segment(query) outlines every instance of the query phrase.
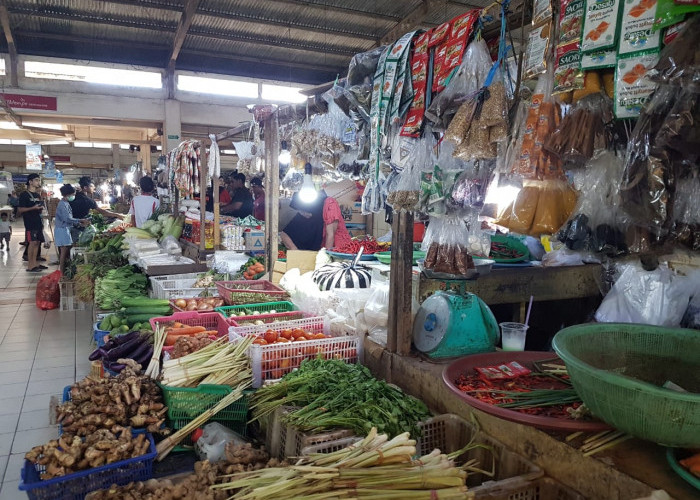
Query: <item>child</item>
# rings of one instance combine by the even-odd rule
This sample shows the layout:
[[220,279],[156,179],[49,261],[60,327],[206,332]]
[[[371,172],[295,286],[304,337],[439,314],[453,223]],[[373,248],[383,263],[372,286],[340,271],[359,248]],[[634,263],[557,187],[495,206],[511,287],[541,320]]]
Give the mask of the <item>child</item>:
[[10,238],[12,233],[12,229],[11,225],[9,221],[7,212],[3,212],[0,218],[0,249],[3,249],[5,247],[9,250],[9,246]]

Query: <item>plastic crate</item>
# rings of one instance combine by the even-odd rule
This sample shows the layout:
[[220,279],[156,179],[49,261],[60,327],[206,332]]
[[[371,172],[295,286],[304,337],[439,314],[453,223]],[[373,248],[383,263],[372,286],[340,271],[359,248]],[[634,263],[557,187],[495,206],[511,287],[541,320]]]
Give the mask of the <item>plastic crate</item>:
[[74,285],[74,281],[59,281],[60,295],[60,311],[72,311],[87,310],[88,304],[79,300],[75,294]]
[[[339,442],[349,438],[353,442],[358,440],[350,430],[340,429],[315,434],[302,432],[282,421],[284,416],[298,408],[290,406],[281,406],[266,421],[265,444],[271,456],[281,459],[288,457],[299,457],[309,454],[306,450],[314,452],[328,452],[340,449],[345,446],[336,447]],[[314,450],[330,450],[328,451],[313,451]]]
[[[174,387],[166,386],[161,384],[166,406],[168,407],[167,417],[172,421],[184,420],[189,421],[203,413],[207,410],[214,407],[226,396],[232,392],[232,387],[224,385],[204,384],[194,388]],[[216,419],[220,421],[231,421],[246,422],[250,398],[253,391],[244,391],[244,396],[216,414]]]
[[[267,380],[278,379],[299,367],[303,360],[315,358],[319,354],[328,359],[340,359],[350,363],[356,363],[361,361],[362,347],[361,338],[354,336],[340,336],[313,340],[265,345],[252,344],[249,348],[248,354],[250,359],[253,376],[253,388],[259,388]],[[312,333],[323,333],[327,335],[330,330],[328,317],[312,317],[264,325],[257,325],[237,327],[233,326],[229,327],[229,340],[234,341],[238,336],[259,335],[268,330],[279,332],[285,329],[299,328]]]
[[522,478],[514,478],[501,481],[490,481],[468,490],[475,495],[475,500],[585,500],[584,496],[554,480],[548,477],[542,477],[532,480],[526,480]]
[[[280,321],[286,321],[303,318],[303,312],[297,310],[296,306],[292,303],[288,301],[269,302],[269,303],[218,307],[215,310],[219,312],[234,326],[246,326],[240,324],[240,322],[255,321],[260,320],[267,324]],[[232,312],[244,311],[245,309],[256,310],[262,314],[256,315],[230,317]],[[269,313],[267,312],[275,309],[276,313]]]
[[[238,293],[254,292],[270,296],[270,302],[277,301],[288,295],[286,291],[267,280],[240,280],[238,281],[221,281],[216,283],[219,294],[224,300],[227,305],[239,305],[235,297]],[[246,289],[238,289],[239,286],[244,286]]]
[[220,313],[216,312],[208,312],[200,313],[193,311],[187,312],[177,312],[169,316],[153,318],[149,321],[154,331],[156,328],[156,323],[164,323],[176,321],[188,326],[202,326],[210,330],[217,330],[217,337],[222,337],[227,336],[230,325]]
[[198,303],[208,297],[179,297],[169,300],[171,309],[175,312],[214,312],[218,308],[213,308],[207,311],[187,311],[183,308],[179,307],[175,304],[176,300],[181,299],[188,301],[194,299]]
[[88,493],[99,489],[108,488],[114,484],[121,486],[136,481],[146,481],[152,477],[152,469],[154,460],[157,454],[154,441],[152,435],[147,433],[146,436],[150,443],[148,453],[144,455],[102,466],[70,474],[65,476],[42,481],[39,474],[44,470],[44,466],[33,464],[26,459],[22,468],[19,489],[26,492],[30,500],[83,500]]
[[363,440],[363,438],[353,436],[308,446],[301,450],[301,456],[306,457],[316,454],[331,453],[341,450],[350,446]]
[[457,458],[456,463],[460,465],[475,458],[478,462],[478,468],[489,471],[495,464],[495,476],[491,477],[477,472],[470,472],[467,479],[466,484],[470,488],[492,480],[499,481],[516,477],[529,480],[543,476],[543,471],[533,463],[510,450],[503,444],[477,429],[476,427],[460,417],[452,414],[445,414],[430,418],[418,424],[423,433],[417,440],[416,446],[417,454],[421,456],[428,454],[436,448],[447,454],[460,450],[470,442],[484,446],[471,449]]
[[200,273],[188,273],[186,274],[178,274],[166,276],[150,277],[151,286],[150,297],[160,299],[170,299],[190,297],[211,296],[218,296],[219,294],[215,287],[199,288],[192,287],[197,280]]

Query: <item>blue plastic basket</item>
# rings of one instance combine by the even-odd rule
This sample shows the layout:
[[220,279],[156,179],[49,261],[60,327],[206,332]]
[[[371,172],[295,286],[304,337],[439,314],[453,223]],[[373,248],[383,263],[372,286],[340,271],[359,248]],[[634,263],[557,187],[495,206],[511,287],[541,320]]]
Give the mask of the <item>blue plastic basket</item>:
[[83,500],[87,494],[93,491],[109,487],[113,484],[121,486],[134,481],[146,481],[152,477],[153,463],[157,454],[152,434],[145,434],[150,443],[148,454],[102,466],[47,480],[40,480],[40,473],[44,470],[44,466],[33,464],[26,459],[22,468],[19,489],[26,492],[30,500]]
[[103,346],[105,345],[104,336],[109,334],[111,332],[102,330],[101,331],[98,327],[98,326],[100,322],[96,322],[93,329],[94,339],[96,341],[97,345],[98,348]]

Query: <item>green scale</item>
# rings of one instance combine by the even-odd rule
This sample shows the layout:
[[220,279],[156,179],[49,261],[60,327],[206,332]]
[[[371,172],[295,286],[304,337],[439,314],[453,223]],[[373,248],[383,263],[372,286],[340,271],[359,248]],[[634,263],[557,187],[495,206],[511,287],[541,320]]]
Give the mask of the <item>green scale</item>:
[[491,310],[479,297],[471,293],[460,295],[438,291],[423,302],[416,316],[413,333],[413,341],[416,348],[431,358],[447,358],[495,351],[495,346],[499,338],[499,327]]

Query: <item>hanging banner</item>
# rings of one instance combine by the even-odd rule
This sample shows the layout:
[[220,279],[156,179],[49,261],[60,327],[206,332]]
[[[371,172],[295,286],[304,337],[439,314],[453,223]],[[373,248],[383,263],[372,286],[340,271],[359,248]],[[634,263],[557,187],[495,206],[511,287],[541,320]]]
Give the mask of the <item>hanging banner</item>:
[[42,161],[41,144],[27,144],[25,149],[26,155],[26,170],[42,170]]
[[43,174],[45,178],[52,178],[50,179],[56,178],[56,175],[55,162],[53,159],[49,158],[45,160],[44,165],[44,174]]
[[57,111],[57,97],[18,94],[6,93],[1,93],[2,97],[6,100],[7,104],[12,108],[19,109],[28,109],[52,111]]

